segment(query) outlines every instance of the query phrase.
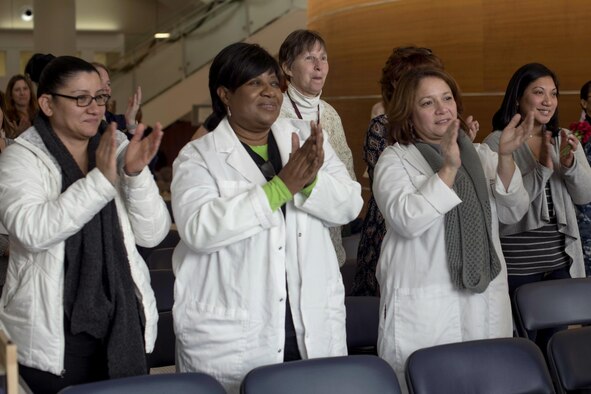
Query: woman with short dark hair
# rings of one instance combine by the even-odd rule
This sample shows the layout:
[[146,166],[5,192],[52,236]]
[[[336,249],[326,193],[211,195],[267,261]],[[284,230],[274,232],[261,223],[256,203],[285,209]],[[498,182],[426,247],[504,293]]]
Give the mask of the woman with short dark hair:
[[0,220],[9,232],[10,252],[7,276],[0,304],[0,320],[8,335],[17,345],[20,374],[35,393],[54,393],[69,385],[147,373],[145,353],[152,351],[156,337],[158,315],[148,270],[135,245],[150,247],[157,245],[169,232],[170,220],[167,208],[146,165],[157,151],[163,132],[158,124],[151,136],[141,139],[144,126],[138,126],[138,132],[130,142],[111,124],[100,135],[99,130],[109,96],[103,90],[99,74],[92,65],[79,58],[64,56],[53,60],[43,69],[38,88],[39,114],[30,128],[20,135],[0,157]]
[[213,131],[185,146],[174,163],[171,190],[174,215],[181,240],[174,253],[173,264],[176,278],[173,314],[177,341],[177,366],[181,372],[200,371],[209,373],[221,382],[230,393],[237,393],[242,379],[251,369],[263,365],[295,360],[346,354],[344,291],[336,255],[329,236],[329,227],[347,223],[357,216],[363,204],[359,184],[351,180],[344,166],[324,137],[320,126],[315,122],[278,118],[282,100],[280,68],[272,56],[256,44],[237,43],[224,48],[215,58],[210,68],[209,83],[213,111],[220,121]]

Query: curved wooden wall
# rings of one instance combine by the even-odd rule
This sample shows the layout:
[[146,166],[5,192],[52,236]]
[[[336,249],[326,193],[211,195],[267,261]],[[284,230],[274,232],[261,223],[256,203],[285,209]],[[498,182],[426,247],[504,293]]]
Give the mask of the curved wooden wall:
[[511,0],[405,0],[393,1],[343,0],[308,0],[308,28],[321,32],[327,43],[331,70],[322,96],[338,110],[342,119],[349,144],[353,152],[357,177],[367,187],[367,180],[361,179],[366,166],[362,157],[362,148],[372,105],[379,100],[380,90],[378,83],[383,65],[394,47],[412,44],[431,48],[444,61],[446,68],[457,80],[463,92],[465,115],[472,114],[481,122],[480,140],[491,131],[491,117],[500,104],[506,86],[513,72],[524,63],[541,62],[556,72],[560,80],[560,117],[563,127],[578,119],[580,112],[578,93],[582,84],[591,78],[591,59],[587,44],[591,7],[587,0],[571,0],[567,1]]

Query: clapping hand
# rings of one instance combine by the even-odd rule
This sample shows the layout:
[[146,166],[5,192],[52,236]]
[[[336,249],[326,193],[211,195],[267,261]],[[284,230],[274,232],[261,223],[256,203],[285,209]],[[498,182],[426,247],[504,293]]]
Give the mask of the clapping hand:
[[126,174],[131,175],[137,174],[143,170],[157,153],[163,136],[163,131],[160,123],[156,123],[154,128],[150,135],[145,138],[142,138],[146,127],[142,124],[139,124],[126,150],[124,162],[124,170]]
[[137,114],[140,108],[142,97],[142,93],[141,88],[142,87],[138,86],[135,93],[129,98],[128,103],[127,109],[125,115],[126,122],[128,126],[135,125],[136,121]]
[[323,136],[321,125],[311,121],[311,133],[302,146],[298,146],[300,142],[297,133],[292,133],[292,152],[289,160],[282,169],[278,175],[288,188],[292,194],[295,194],[308,185],[313,182],[324,161]]
[[562,166],[569,168],[573,165],[574,159],[574,152],[576,151],[579,144],[580,143],[577,137],[572,133],[564,129],[560,130],[560,150],[559,148],[560,156],[560,162]]
[[479,130],[479,122],[474,119],[472,115],[471,115],[466,118],[466,123],[468,127],[468,136],[472,142],[473,141],[474,141],[477,134]]
[[499,143],[498,154],[502,156],[512,155],[514,151],[518,149],[533,133],[534,121],[534,114],[533,111],[527,114],[523,121],[520,124],[521,114],[516,114],[502,132]]
[[109,181],[111,184],[116,185],[118,179],[116,157],[117,152],[116,137],[116,132],[117,126],[115,122],[111,122],[101,137],[99,144],[96,151],[96,166]]
[[447,167],[457,170],[461,165],[460,150],[457,142],[459,130],[460,121],[456,119],[451,122],[451,123],[442,138],[440,144],[441,153],[444,161],[443,167]]

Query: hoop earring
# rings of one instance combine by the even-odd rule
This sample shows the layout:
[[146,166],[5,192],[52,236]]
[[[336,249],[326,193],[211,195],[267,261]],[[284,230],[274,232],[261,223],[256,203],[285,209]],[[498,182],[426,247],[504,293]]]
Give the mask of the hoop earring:
[[229,106],[227,106],[227,116],[230,117],[232,116],[231,111]]

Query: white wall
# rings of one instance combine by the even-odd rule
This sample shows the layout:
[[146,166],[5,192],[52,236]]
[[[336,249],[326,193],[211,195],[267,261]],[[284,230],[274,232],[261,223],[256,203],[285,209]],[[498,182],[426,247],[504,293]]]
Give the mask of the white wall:
[[[0,49],[6,53],[6,76],[0,76],[0,89],[4,91],[7,83],[12,75],[24,72],[20,67],[20,56],[22,51],[29,52],[34,51],[33,34],[32,30],[14,30],[12,31],[0,31]],[[77,49],[81,57],[88,61],[94,61],[95,53],[115,52],[123,54],[124,50],[124,38],[122,33],[112,32],[83,32],[77,34]],[[56,53],[56,56],[61,55]]]

